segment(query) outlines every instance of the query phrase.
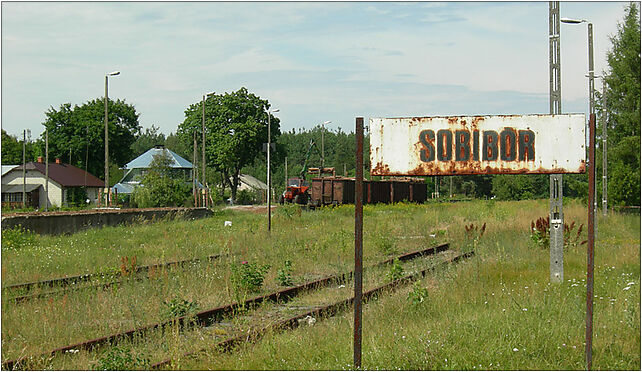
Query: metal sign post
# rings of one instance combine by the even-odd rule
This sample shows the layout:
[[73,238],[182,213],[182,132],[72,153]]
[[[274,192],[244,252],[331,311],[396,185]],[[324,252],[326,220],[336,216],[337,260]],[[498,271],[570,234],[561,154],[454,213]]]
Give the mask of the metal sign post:
[[360,117],[356,119],[356,166],[355,189],[355,258],[354,281],[354,311],[353,360],[355,369],[361,368],[362,320],[362,287],[363,231],[363,122],[364,118]]
[[[555,115],[519,115],[377,118],[370,118],[370,174],[374,176],[447,176],[469,174],[544,174],[585,173],[587,164],[585,135],[586,123],[585,114],[559,114]],[[363,118],[356,118],[357,162],[355,220],[355,295],[354,354],[355,368],[361,367],[361,282],[363,214],[362,205],[362,195]],[[594,210],[593,205],[594,175],[591,173],[589,191],[589,255],[587,313],[587,360],[590,369],[590,357],[592,330],[593,256]],[[591,171],[594,172],[594,115],[591,115],[591,161]],[[561,198],[561,181],[553,190],[556,198]],[[555,220],[561,230],[564,225]]]
[[594,296],[593,292],[594,276],[594,260],[595,214],[596,211],[594,207],[595,196],[594,192],[595,186],[595,114],[591,114],[589,122],[589,174],[588,230],[587,265],[587,294],[586,303],[587,307],[586,314],[586,333],[585,337],[587,370],[592,370],[592,352],[593,320],[593,300]]

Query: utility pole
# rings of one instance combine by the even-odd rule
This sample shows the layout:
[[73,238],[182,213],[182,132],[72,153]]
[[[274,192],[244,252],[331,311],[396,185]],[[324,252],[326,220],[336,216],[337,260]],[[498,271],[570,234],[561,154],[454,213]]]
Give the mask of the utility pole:
[[268,233],[271,232],[271,178],[270,161],[271,139],[271,117],[272,113],[279,112],[279,109],[266,110],[268,117],[268,127],[267,158],[267,187],[268,185],[267,194],[267,203],[268,225]]
[[289,158],[285,157],[285,185],[286,189],[288,185],[288,159]]
[[45,150],[46,154],[45,159],[45,211],[48,211],[49,198],[48,189],[49,178],[48,173],[49,175],[49,171],[48,142],[48,130],[46,130],[45,135],[46,139],[45,142]]
[[104,164],[105,170],[105,207],[109,207],[109,191],[108,193],[109,185],[109,172],[108,161],[109,157],[108,152],[109,145],[108,132],[108,74],[105,77],[105,96],[104,100],[105,122],[105,166]]
[[603,177],[602,188],[602,203],[603,215],[607,217],[607,150],[607,114],[606,105],[605,82],[605,78],[606,77],[602,76],[602,126],[602,135],[603,165],[603,172],[602,179]]
[[[588,75],[589,79],[589,114],[595,114],[595,95],[594,82],[595,76],[594,71],[593,32],[593,24],[589,22],[588,25],[588,54],[589,71]],[[594,206],[593,204],[594,211],[595,215],[597,211],[597,188],[594,188]],[[595,229],[597,232],[597,224],[595,224]]]
[[[550,178],[549,190],[550,194],[549,204],[550,204],[549,216],[550,240],[549,246],[550,254],[550,281],[554,283],[559,283],[563,282],[563,248],[564,241],[563,232],[564,221],[563,206],[563,181],[562,174],[552,174]],[[549,82],[550,114],[561,114],[561,63],[560,40],[560,22],[559,1],[551,1],[549,4]]]
[[108,150],[109,146],[108,133],[108,80],[109,76],[116,76],[120,74],[118,70],[105,75],[105,88],[104,105],[105,117],[104,121],[105,125],[105,181],[106,201],[105,205],[106,207],[110,206],[110,202],[109,197],[110,196],[109,189],[109,168],[108,163],[109,159]]
[[22,169],[23,177],[23,182],[22,201],[22,208],[25,209],[26,207],[26,130],[23,130],[23,165]]
[[193,184],[194,206],[197,207],[198,205],[198,200],[196,182],[197,173],[196,162],[197,155],[196,144],[196,131],[194,131],[193,134],[193,165],[192,169],[193,173]]

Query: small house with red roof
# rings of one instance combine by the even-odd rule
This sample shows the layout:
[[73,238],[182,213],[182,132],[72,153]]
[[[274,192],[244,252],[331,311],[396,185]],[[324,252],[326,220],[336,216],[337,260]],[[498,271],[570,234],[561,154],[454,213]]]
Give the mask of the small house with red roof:
[[72,165],[63,163],[58,159],[49,165],[48,196],[45,190],[46,180],[46,165],[40,156],[37,162],[30,162],[25,165],[25,179],[23,179],[23,166],[19,165],[12,168],[2,174],[2,205],[22,207],[23,190],[26,194],[26,204],[31,207],[43,209],[46,202],[51,207],[67,206],[81,198],[84,202],[87,198],[92,203],[97,203],[99,198],[99,190],[104,187],[104,181],[85,171]]

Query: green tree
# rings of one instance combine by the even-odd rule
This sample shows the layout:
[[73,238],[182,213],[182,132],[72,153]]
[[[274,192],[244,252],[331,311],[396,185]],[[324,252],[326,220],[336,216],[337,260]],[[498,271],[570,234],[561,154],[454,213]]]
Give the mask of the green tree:
[[[206,164],[220,173],[222,185],[231,189],[233,199],[235,199],[239,176],[242,168],[253,163],[256,158],[262,154],[262,144],[267,142],[267,131],[269,102],[249,92],[243,87],[235,92],[208,96],[205,103]],[[179,125],[177,133],[184,144],[191,144],[193,140],[193,133],[201,134],[203,113],[202,100],[192,105],[185,112],[185,121]],[[277,142],[280,132],[280,120],[273,116],[270,118],[272,142]]]
[[166,140],[165,135],[159,132],[160,128],[153,125],[149,128],[146,128],[144,132],[140,133],[136,138],[131,147],[132,152],[130,156],[132,160],[141,155],[150,149],[157,145],[164,145]]
[[182,142],[180,138],[177,134],[170,133],[165,139],[165,148],[166,148],[176,153],[182,157],[191,161],[193,156],[193,150],[192,143],[188,144]]
[[[49,132],[49,158],[59,158],[81,168],[87,168],[88,172],[99,177],[104,177],[104,100],[100,98],[88,102],[80,106],[65,103],[57,110],[52,107],[46,112],[46,119],[43,124]],[[115,101],[109,100],[109,159],[111,163],[121,166],[131,160],[131,147],[140,131],[138,120],[139,115],[133,106],[120,100]],[[114,184],[119,180],[111,177],[109,183]],[[41,136],[43,147],[45,135],[44,130]],[[44,147],[40,150],[44,152]]]
[[517,200],[533,198],[535,195],[535,188],[532,176],[530,175],[498,175],[492,178],[492,193],[500,200]]
[[180,177],[176,177],[171,166],[173,160],[165,150],[161,155],[155,155],[151,163],[148,172],[144,175],[140,186],[136,187],[132,194],[132,201],[138,207],[142,208],[157,207],[178,206],[183,205],[186,201],[190,199],[191,189],[191,185]]
[[[1,156],[2,164],[8,165],[11,164],[22,164],[22,153],[23,151],[22,146],[22,142],[13,136],[9,135],[3,128],[1,134],[1,146],[2,144]],[[25,151],[28,153],[26,154],[27,162],[33,160],[30,151]],[[30,150],[30,146],[28,146],[29,150]]]
[[[606,106],[607,111],[608,191],[610,205],[640,205],[640,111],[640,82],[641,78],[640,69],[641,61],[640,14],[639,3],[631,2],[626,6],[624,20],[618,24],[618,33],[611,37],[612,49],[607,53],[608,71],[604,74],[606,86],[605,97],[599,97],[599,108]],[[597,164],[601,169],[601,151],[597,151],[598,160]],[[597,136],[601,135],[600,129]]]

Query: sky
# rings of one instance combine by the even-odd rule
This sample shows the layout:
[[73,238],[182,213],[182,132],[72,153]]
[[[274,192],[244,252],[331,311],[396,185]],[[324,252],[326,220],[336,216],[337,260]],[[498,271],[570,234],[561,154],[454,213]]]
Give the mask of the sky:
[[[244,87],[280,110],[281,131],[313,127],[329,120],[329,130],[354,131],[355,118],[462,115],[549,114],[549,57],[548,2],[115,2],[2,2],[1,8],[1,125],[9,134],[22,137],[23,129],[31,129],[33,139],[43,133],[47,110],[69,103],[76,106],[104,96],[105,74],[118,70],[122,74],[109,78],[109,99],[121,99],[136,107],[143,130],[155,125],[165,134],[173,133],[185,118],[185,110],[209,92],[232,92]],[[587,24],[561,25],[562,113],[586,113],[588,109],[588,55]],[[560,17],[586,19],[594,24],[595,74],[607,70],[606,53],[612,47],[608,37],[617,34],[617,24],[623,19],[626,2],[560,2]],[[601,80],[596,80],[596,88],[601,89]]]

